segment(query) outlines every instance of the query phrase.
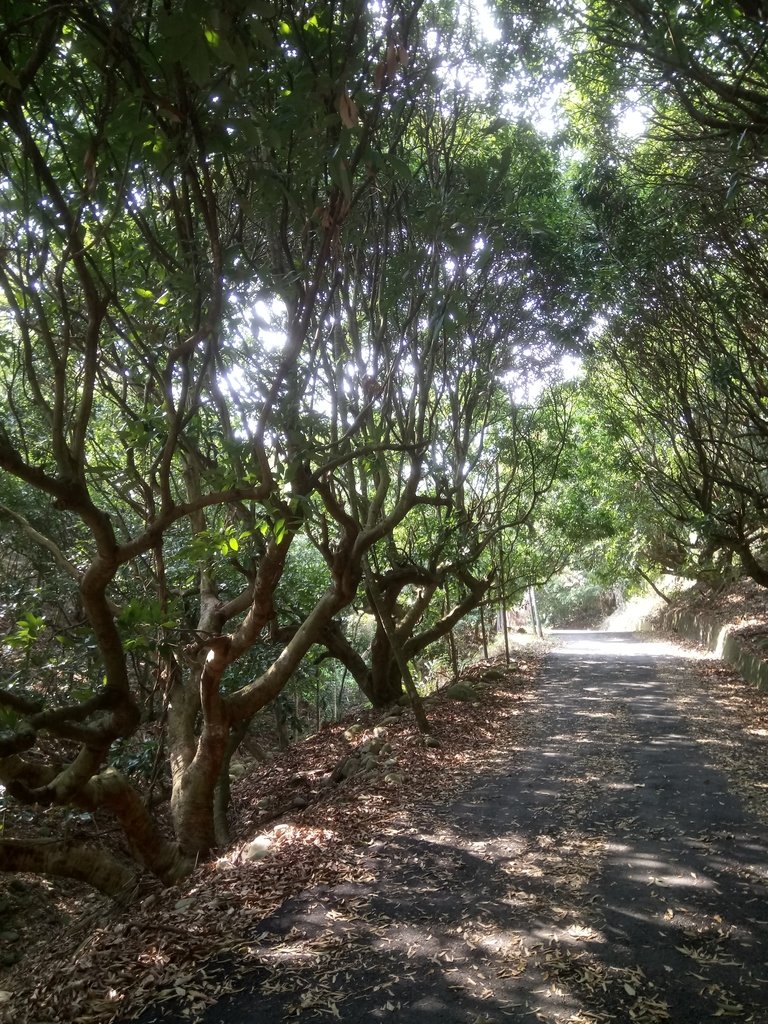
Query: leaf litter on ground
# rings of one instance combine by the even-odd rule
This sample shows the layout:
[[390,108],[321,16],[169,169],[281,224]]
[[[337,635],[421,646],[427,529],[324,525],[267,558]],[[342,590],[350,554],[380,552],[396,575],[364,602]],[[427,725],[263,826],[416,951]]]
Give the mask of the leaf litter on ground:
[[[233,841],[226,853],[202,865],[181,885],[165,890],[151,878],[144,878],[127,906],[117,906],[71,883],[53,884],[70,913],[58,930],[43,937],[27,955],[36,965],[32,974],[23,960],[0,981],[0,1021],[16,1024],[105,1024],[118,1018],[136,1016],[150,1001],[170,1002],[192,1021],[223,995],[238,990],[247,971],[269,965],[269,952],[259,941],[258,924],[288,899],[313,885],[372,881],[370,850],[381,838],[408,830],[410,813],[440,805],[497,757],[499,743],[519,742],[525,728],[525,704],[531,700],[542,651],[527,646],[509,671],[501,658],[475,664],[462,673],[482,697],[476,704],[437,695],[428,702],[428,717],[440,747],[426,747],[409,709],[385,728],[402,782],[386,782],[383,773],[353,775],[335,786],[327,781],[335,766],[363,743],[386,713],[370,710],[354,717],[363,729],[351,739],[345,737],[350,719],[325,728],[265,764],[253,764],[247,775],[233,782],[231,810]],[[312,957],[315,987],[305,989],[294,1009],[298,1014],[312,1005],[330,1020],[338,1015],[339,992],[317,972],[317,956]],[[253,863],[243,856],[249,841],[265,831],[270,840],[267,856]],[[237,954],[238,974],[217,970],[216,957]],[[292,805],[298,795],[306,806]]]

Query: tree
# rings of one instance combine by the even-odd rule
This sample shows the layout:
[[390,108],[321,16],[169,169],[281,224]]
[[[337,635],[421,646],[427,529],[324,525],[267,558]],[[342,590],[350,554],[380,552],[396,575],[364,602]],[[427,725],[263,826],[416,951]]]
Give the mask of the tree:
[[[338,633],[337,615],[354,602],[362,577],[386,582],[399,542],[412,546],[421,523],[453,550],[450,573],[467,588],[446,628],[480,598],[489,581],[472,574],[497,526],[471,479],[489,422],[505,406],[496,378],[509,367],[512,345],[541,333],[545,306],[562,311],[568,276],[551,273],[558,242],[542,192],[556,193],[555,163],[527,129],[494,124],[487,103],[458,81],[446,88],[444,47],[475,45],[449,5],[340,3],[322,10],[290,4],[233,3],[213,10],[198,0],[137,9],[74,1],[53,6],[32,2],[13,7],[0,45],[3,266],[0,329],[0,511],[42,575],[56,569],[49,595],[19,594],[5,656],[15,671],[0,692],[0,780],[16,800],[112,814],[124,830],[134,865],[82,844],[0,841],[0,867],[74,874],[114,894],[132,882],[137,865],[172,883],[227,837],[227,765],[254,714],[281,693],[311,647]],[[172,837],[168,839],[138,778],[121,769],[143,745],[169,777]],[[323,565],[288,623],[280,588],[297,538],[314,545]],[[463,525],[478,524],[478,537],[465,551],[458,535]],[[563,313],[556,330],[568,330],[579,318]],[[72,608],[63,616],[52,611],[53,600]]]
[[[760,277],[765,238],[764,206],[765,22],[753,5],[701,5],[689,7],[660,2],[566,5],[557,44],[570,55],[560,66],[570,81],[570,136],[588,153],[573,181],[593,221],[600,267],[594,282],[603,299],[597,358],[590,368],[594,389],[614,435],[624,437],[623,471],[631,473],[656,507],[656,525],[643,512],[645,538],[626,536],[638,553],[656,551],[657,561],[686,571],[713,572],[719,556],[727,563],[735,553],[753,578],[765,582],[765,409],[760,382],[766,370],[762,332],[764,297],[754,283]],[[649,123],[643,139],[621,138],[618,118],[629,102],[642,103]],[[552,29],[550,7],[539,20]]]
[[[331,653],[342,660],[374,705],[382,706],[402,696],[402,665],[445,635],[484,600],[494,577],[488,547],[501,532],[518,532],[550,485],[568,416],[558,419],[556,396],[537,410],[520,409],[508,396],[512,381],[543,373],[559,352],[550,342],[539,341],[560,317],[572,332],[581,314],[567,295],[572,269],[570,251],[557,267],[556,252],[575,231],[561,232],[570,212],[551,153],[527,126],[503,124],[484,115],[460,91],[448,103],[444,89],[440,97],[422,103],[405,137],[409,164],[394,178],[380,180],[365,222],[389,228],[374,239],[362,229],[346,263],[353,273],[340,284],[333,347],[327,354],[326,375],[317,374],[305,398],[316,414],[327,404],[329,444],[342,453],[352,433],[367,440],[374,456],[366,462],[349,463],[329,480],[360,528],[393,502],[403,485],[402,454],[392,459],[397,446],[417,455],[419,486],[407,515],[370,550],[367,605],[379,618],[368,661],[335,628],[323,639]],[[494,437],[499,441],[495,457],[509,461],[502,489],[498,490],[486,471]],[[544,437],[539,427],[547,409],[551,431]],[[396,379],[383,377],[382,366],[395,367]],[[315,540],[321,550],[326,542],[321,532]]]
[[[0,429],[0,461],[5,489],[22,488],[5,513],[28,540],[44,545],[83,613],[79,647],[94,645],[99,674],[77,690],[64,682],[44,696],[34,675],[17,676],[0,694],[6,727],[0,746],[0,776],[9,793],[22,801],[106,810],[121,822],[136,862],[171,882],[223,837],[224,815],[215,813],[215,793],[241,725],[278,693],[324,626],[356,595],[363,553],[403,515],[419,478],[415,474],[386,518],[361,534],[324,482],[333,468],[361,454],[354,448],[330,466],[325,438],[295,416],[297,399],[321,347],[336,289],[337,243],[355,206],[375,185],[374,163],[394,159],[402,126],[430,62],[424,54],[403,77],[417,8],[397,5],[370,13],[352,2],[324,14],[277,5],[262,13],[247,3],[213,11],[195,2],[138,12],[76,3],[17,5],[6,24],[2,47],[3,270],[2,385],[6,401]],[[227,694],[224,674],[249,652],[273,617],[274,596],[292,541],[310,515],[322,518],[335,532],[326,585],[293,638],[258,676]],[[164,839],[140,794],[109,760],[115,744],[134,735],[142,716],[137,678],[150,672],[166,695],[174,841]],[[7,841],[0,845],[1,866],[75,873],[114,893],[132,877],[123,864],[87,850]],[[234,326],[256,298],[279,295],[285,308],[286,343],[278,354]]]
[[621,419],[634,470],[643,476],[656,503],[677,533],[699,552],[699,572],[710,571],[718,550],[739,556],[747,573],[763,586],[768,585],[768,574],[762,560],[766,542],[768,446],[765,396],[761,387],[764,365],[760,303],[752,300],[742,279],[733,292],[736,267],[733,262],[722,279],[712,266],[676,274],[674,292],[665,281],[656,292],[656,301],[633,326],[618,321],[602,343],[605,359],[598,368],[611,416]]

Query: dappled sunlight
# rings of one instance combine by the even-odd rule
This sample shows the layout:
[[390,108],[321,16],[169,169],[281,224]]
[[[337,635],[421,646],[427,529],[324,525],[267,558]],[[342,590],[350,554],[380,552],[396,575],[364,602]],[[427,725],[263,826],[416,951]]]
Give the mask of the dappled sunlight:
[[699,740],[699,744],[703,747],[711,747],[734,748],[738,747],[737,739],[726,736],[722,737],[707,737]]
[[[649,639],[648,634],[629,632],[585,631],[581,630],[557,630],[547,634],[549,638],[557,644],[552,650],[553,656],[577,659],[583,664],[582,658],[584,654],[600,655],[604,658],[620,657],[683,658],[690,657],[691,653],[671,642]],[[598,662],[592,661],[586,664],[594,665]]]
[[[249,944],[248,959],[258,978],[258,1023],[280,1019],[398,1020],[409,1023],[438,1016],[448,1024],[532,1019],[542,1024],[693,1023],[716,1018],[721,1007],[762,1005],[764,983],[750,953],[764,944],[768,925],[763,912],[768,846],[764,830],[739,826],[738,808],[712,763],[737,742],[726,732],[699,733],[698,706],[671,656],[625,656],[623,645],[611,646],[612,655],[554,654],[534,701],[526,700],[526,728],[493,751],[448,807],[437,804],[387,824],[361,850],[356,876],[333,886],[312,886],[286,903],[271,920],[260,922]],[[333,830],[294,821],[279,841],[287,844],[337,843]],[[233,1019],[226,1003],[217,1024]],[[233,995],[231,1005],[254,1009]]]

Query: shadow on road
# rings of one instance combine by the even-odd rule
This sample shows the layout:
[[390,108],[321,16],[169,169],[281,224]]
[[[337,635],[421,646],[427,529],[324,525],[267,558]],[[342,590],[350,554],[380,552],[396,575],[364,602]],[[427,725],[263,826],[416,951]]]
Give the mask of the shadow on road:
[[[740,802],[718,766],[717,743],[701,743],[693,727],[696,710],[678,698],[677,683],[691,668],[679,649],[636,634],[562,632],[528,710],[530,723],[525,744],[500,751],[495,772],[481,776],[456,802],[426,811],[410,830],[386,836],[367,850],[372,881],[312,890],[289,902],[250,939],[259,947],[263,967],[244,980],[242,991],[211,1006],[202,1018],[208,1024],[265,1024],[300,1019],[492,1024],[501,1021],[695,1023],[723,1018],[768,1022],[768,846],[765,827]],[[157,1009],[139,1018],[145,1022],[167,1019]],[[236,969],[233,960],[218,969]]]

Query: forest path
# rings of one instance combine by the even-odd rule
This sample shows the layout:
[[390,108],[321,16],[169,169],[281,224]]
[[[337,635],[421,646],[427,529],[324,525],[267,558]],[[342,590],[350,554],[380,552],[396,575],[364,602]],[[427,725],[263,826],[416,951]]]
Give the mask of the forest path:
[[[539,682],[524,746],[499,751],[497,772],[480,776],[458,801],[424,811],[416,827],[386,835],[371,848],[371,881],[314,889],[289,902],[258,930],[264,967],[244,979],[242,990],[207,1009],[205,1024],[271,1024],[291,1020],[329,1020],[501,1024],[506,1021],[587,1024],[669,1021],[690,1024],[723,1019],[768,1023],[768,832],[742,803],[719,766],[718,723],[704,736],[696,726],[696,691],[689,685],[690,664],[676,647],[638,634],[560,633]],[[141,1021],[164,1019],[146,1014]]]

